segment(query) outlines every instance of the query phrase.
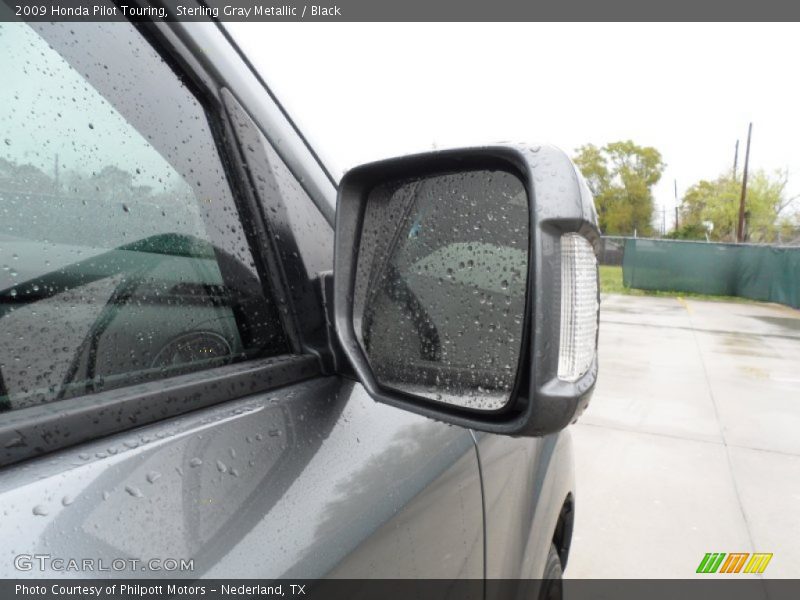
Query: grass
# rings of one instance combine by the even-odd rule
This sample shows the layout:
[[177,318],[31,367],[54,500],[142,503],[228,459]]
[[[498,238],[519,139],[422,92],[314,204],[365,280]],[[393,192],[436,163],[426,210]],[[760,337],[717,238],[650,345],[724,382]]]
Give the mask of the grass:
[[680,297],[702,300],[747,303],[751,303],[755,301],[746,298],[727,296],[720,296],[703,294],[688,292],[642,290],[625,287],[623,283],[622,267],[618,266],[608,266],[602,265],[599,267],[600,275],[600,287],[601,293],[620,294],[635,296]]

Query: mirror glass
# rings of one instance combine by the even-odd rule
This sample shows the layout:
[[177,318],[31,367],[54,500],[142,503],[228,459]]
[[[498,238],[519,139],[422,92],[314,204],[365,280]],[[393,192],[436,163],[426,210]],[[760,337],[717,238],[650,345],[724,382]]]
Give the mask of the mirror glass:
[[522,181],[510,172],[495,170],[474,170],[380,184],[370,192],[365,210],[354,294],[354,323],[356,333],[379,385],[436,401],[479,410],[498,410],[508,403],[518,368],[523,327],[529,252],[529,200]]

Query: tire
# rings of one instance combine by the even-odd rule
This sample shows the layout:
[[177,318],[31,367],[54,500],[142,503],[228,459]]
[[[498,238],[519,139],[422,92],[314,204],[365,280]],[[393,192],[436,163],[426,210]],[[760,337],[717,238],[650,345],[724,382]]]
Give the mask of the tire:
[[563,588],[562,584],[563,574],[562,566],[555,546],[551,543],[542,579],[542,584],[539,596],[539,600],[561,600],[563,597]]

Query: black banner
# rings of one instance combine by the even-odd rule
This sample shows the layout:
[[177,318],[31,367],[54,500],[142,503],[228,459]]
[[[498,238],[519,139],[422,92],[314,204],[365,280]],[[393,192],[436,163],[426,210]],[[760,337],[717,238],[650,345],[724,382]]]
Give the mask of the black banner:
[[727,579],[712,574],[707,578],[692,580],[568,580],[553,582],[533,580],[400,580],[263,580],[143,580],[82,579],[0,580],[0,599],[63,600],[70,599],[127,600],[198,599],[219,600],[225,598],[308,600],[473,600],[536,600],[545,585],[561,585],[565,600],[642,600],[752,600],[793,600],[800,596],[800,580],[763,580],[750,576]]
[[207,0],[199,2],[179,0],[139,0],[112,2],[100,0],[0,0],[0,21],[112,21],[117,20],[150,21],[233,21],[246,22],[296,21],[352,22],[401,21],[415,22],[592,21],[600,22],[621,21],[800,21],[800,3],[783,0],[672,0],[668,2],[653,0],[572,0],[564,1],[542,0],[321,0],[317,3],[308,3],[303,0],[286,0],[273,2],[261,0]]

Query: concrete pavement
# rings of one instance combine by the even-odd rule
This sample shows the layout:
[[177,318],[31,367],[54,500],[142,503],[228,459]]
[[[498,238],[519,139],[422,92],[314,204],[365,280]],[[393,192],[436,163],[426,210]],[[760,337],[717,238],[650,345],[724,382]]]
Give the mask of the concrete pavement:
[[598,384],[590,408],[571,429],[576,449],[577,501],[573,548],[566,576],[572,578],[692,578],[705,552],[770,552],[775,554],[763,577],[800,577],[800,311],[776,305],[697,301],[689,299],[608,295],[602,297]]

